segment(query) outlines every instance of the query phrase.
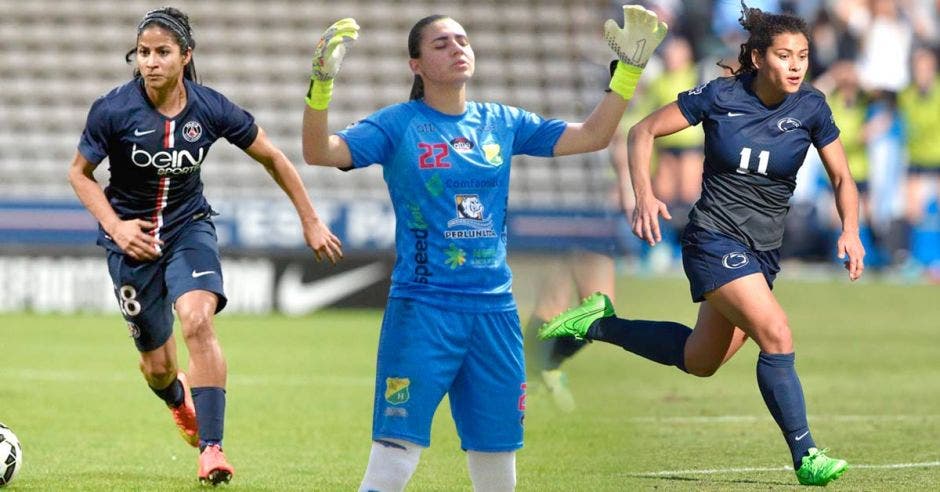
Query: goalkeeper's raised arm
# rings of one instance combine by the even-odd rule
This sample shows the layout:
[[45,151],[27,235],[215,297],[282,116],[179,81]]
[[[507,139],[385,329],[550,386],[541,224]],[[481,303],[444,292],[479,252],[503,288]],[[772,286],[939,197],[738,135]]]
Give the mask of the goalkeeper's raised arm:
[[554,152],[555,156],[574,154],[600,150],[607,147],[633,94],[643,70],[655,49],[662,41],[668,30],[667,25],[659,20],[655,13],[635,5],[625,5],[623,9],[624,15],[624,25],[621,29],[613,19],[608,19],[604,25],[605,39],[618,58],[610,83],[610,91],[601,101],[583,123],[570,123],[555,146]]
[[344,18],[332,24],[322,35],[314,51],[309,87],[305,98],[306,104],[303,121],[302,139],[303,157],[308,164],[338,167],[348,167],[351,163],[351,156],[348,147],[342,139],[335,135],[329,135],[328,128],[327,108],[332,98],[333,84],[348,47],[358,38],[359,26],[353,18]]

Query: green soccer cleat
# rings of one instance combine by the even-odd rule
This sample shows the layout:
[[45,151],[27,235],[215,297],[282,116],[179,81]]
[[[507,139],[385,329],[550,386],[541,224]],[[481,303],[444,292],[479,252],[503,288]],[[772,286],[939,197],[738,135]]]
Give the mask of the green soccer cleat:
[[571,336],[579,340],[583,340],[589,328],[593,322],[600,318],[614,316],[614,309],[609,298],[604,294],[596,292],[583,300],[581,304],[562,313],[543,325],[539,331],[538,336],[543,340],[560,337]]
[[801,467],[795,472],[801,485],[825,486],[831,481],[839,478],[845,471],[848,467],[848,463],[844,460],[831,458],[825,455],[828,449],[820,450],[816,448],[810,448],[807,456],[803,457]]

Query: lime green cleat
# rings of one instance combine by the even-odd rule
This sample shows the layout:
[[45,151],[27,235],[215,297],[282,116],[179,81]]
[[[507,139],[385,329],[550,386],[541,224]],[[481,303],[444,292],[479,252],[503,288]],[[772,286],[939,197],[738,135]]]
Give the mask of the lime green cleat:
[[545,370],[541,372],[542,381],[549,392],[556,407],[563,412],[568,413],[573,412],[576,406],[573,394],[569,388],[567,374],[557,368],[553,370]]
[[615,316],[614,309],[609,298],[604,294],[596,292],[583,300],[581,304],[562,313],[543,325],[538,334],[540,338],[544,340],[558,337],[571,336],[579,340],[583,340],[589,328],[594,321],[603,317]]
[[824,486],[831,481],[840,477],[848,467],[848,463],[844,460],[831,458],[825,455],[828,449],[819,450],[816,448],[810,448],[807,456],[803,457],[801,467],[795,472],[801,485],[805,485]]

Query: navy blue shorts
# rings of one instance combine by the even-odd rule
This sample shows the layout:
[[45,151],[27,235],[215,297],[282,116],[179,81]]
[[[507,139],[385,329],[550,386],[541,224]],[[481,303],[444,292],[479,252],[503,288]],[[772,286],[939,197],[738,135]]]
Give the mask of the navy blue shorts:
[[908,166],[908,174],[922,176],[940,176],[940,163],[931,163],[911,162]]
[[764,251],[755,251],[738,240],[717,232],[707,230],[689,223],[681,238],[683,266],[690,283],[691,296],[694,302],[701,302],[705,300],[705,293],[712,291],[736,279],[755,273],[762,273],[771,290],[776,274],[780,271],[779,260],[779,249]]
[[108,265],[119,306],[137,348],[141,352],[152,351],[162,346],[171,336],[174,319],[173,304],[184,293],[196,290],[205,290],[215,293],[219,298],[216,312],[222,311],[227,301],[224,292],[220,258],[214,225],[208,220],[200,220],[187,225],[171,245],[166,245],[160,258],[152,262],[137,261],[122,253],[108,250]]

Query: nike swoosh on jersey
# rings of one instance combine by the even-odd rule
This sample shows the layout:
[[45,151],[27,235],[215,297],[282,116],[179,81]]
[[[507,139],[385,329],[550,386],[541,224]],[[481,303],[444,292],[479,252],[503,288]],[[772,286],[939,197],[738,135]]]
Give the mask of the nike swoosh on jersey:
[[734,117],[743,115],[746,113],[728,112],[727,115],[729,117]]
[[198,278],[207,275],[217,273],[214,271],[206,271],[198,272],[194,270],[193,270],[191,276],[192,274],[192,278]]
[[280,311],[289,315],[298,315],[305,314],[318,310],[384,279],[388,276],[388,270],[384,263],[379,261],[308,283],[302,282],[302,269],[297,265],[290,265],[286,268],[278,282],[277,291],[277,303]]
[[155,132],[157,130],[153,129],[145,131],[141,131],[140,129],[135,129],[134,134],[136,136],[142,136],[150,134]]

